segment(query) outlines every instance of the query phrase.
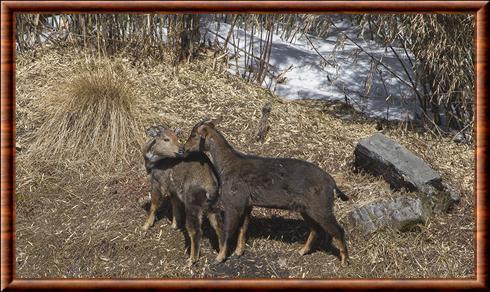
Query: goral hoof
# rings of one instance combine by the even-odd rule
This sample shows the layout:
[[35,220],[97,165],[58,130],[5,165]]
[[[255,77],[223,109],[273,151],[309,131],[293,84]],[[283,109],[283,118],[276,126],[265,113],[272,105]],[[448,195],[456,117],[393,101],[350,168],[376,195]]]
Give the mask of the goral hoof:
[[197,259],[192,259],[190,257],[187,261],[187,262],[186,266],[188,267],[192,267],[197,261]]
[[234,256],[240,257],[244,254],[244,250],[242,249],[240,250],[235,250],[234,254],[236,255]]
[[226,256],[219,254],[216,258],[215,260],[217,263],[221,263],[225,261],[226,257]]
[[298,253],[302,256],[303,256],[309,253],[309,251],[304,249],[303,247],[302,249],[298,250]]

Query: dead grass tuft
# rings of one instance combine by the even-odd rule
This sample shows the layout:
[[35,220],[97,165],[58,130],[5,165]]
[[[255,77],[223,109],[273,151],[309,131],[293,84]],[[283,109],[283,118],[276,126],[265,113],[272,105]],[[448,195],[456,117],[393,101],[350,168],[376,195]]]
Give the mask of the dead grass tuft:
[[108,60],[97,60],[82,64],[73,74],[68,76],[44,98],[37,100],[37,107],[46,108],[44,122],[36,132],[34,142],[30,148],[31,154],[39,158],[51,159],[55,158],[96,162],[97,166],[106,165],[115,166],[122,162],[127,162],[138,146],[138,142],[142,140],[143,116],[151,115],[145,106],[146,100],[141,96],[137,95],[133,89],[132,84],[123,64],[119,63],[112,63]]

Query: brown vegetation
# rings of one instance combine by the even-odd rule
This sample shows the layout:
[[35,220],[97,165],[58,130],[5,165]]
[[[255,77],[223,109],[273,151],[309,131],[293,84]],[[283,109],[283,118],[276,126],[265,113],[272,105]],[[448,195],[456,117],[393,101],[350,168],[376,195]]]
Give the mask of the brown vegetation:
[[270,128],[268,120],[270,113],[272,109],[272,106],[270,102],[267,102],[262,108],[262,114],[258,127],[257,136],[256,138],[258,142],[264,142],[265,139],[268,132]]
[[[437,127],[470,130],[462,133],[472,135],[474,120],[474,105],[475,71],[474,67],[475,53],[474,41],[475,21],[474,15],[422,14],[411,15],[404,14],[400,15],[364,15],[360,22],[366,31],[370,32],[370,37],[379,39],[400,59],[392,47],[401,45],[410,61],[410,65],[415,73],[414,77],[409,79],[415,89],[415,84],[420,85],[419,90],[415,90],[420,106],[424,112],[423,120],[433,120],[437,130],[441,130]],[[409,56],[409,52],[413,53],[413,58]],[[405,69],[408,65],[402,63]]]
[[75,66],[69,76],[61,81],[46,94],[36,100],[36,106],[42,109],[43,116],[43,122],[36,130],[33,142],[29,149],[29,154],[38,160],[42,158],[49,160],[65,159],[78,160],[90,160],[94,164],[107,170],[104,166],[111,165],[115,167],[123,162],[127,163],[128,154],[134,152],[144,136],[142,132],[143,125],[142,120],[151,116],[151,112],[145,108],[147,104],[144,98],[138,95],[133,88],[125,67],[120,63],[113,63],[107,59],[90,61]]

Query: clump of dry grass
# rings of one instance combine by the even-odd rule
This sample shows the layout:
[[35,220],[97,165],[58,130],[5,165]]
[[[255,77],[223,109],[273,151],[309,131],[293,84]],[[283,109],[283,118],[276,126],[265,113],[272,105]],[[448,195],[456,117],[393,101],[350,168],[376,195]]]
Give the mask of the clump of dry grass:
[[132,88],[130,80],[123,66],[117,63],[113,64],[106,60],[98,60],[82,65],[80,69],[58,86],[58,90],[54,91],[43,99],[38,100],[41,106],[46,108],[46,116],[43,123],[36,132],[34,142],[30,149],[31,154],[47,158],[54,158],[83,160],[100,161],[98,158],[102,159],[104,165],[126,161],[130,155],[137,147],[142,138],[142,117],[149,114],[144,105],[145,101],[144,97],[136,94]]

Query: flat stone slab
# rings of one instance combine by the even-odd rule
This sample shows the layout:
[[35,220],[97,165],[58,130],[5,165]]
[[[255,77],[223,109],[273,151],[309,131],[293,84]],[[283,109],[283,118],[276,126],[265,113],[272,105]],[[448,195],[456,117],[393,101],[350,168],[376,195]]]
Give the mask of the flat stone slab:
[[397,189],[404,187],[413,190],[417,190],[429,185],[436,185],[441,183],[441,175],[435,171],[423,160],[401,145],[381,133],[375,133],[370,137],[360,140],[355,150],[355,165],[370,172],[375,175],[381,175],[389,182],[391,186]]
[[431,166],[422,159],[406,148],[393,140],[380,133],[376,133],[369,137],[360,140],[354,151],[355,159],[354,163],[357,169],[362,169],[376,176],[382,176],[389,183],[392,188],[397,190],[405,188],[411,191],[418,191],[426,195],[430,200],[434,200],[434,204],[439,205],[439,209],[447,210],[452,204],[458,201],[460,196],[451,188],[442,182],[441,175],[430,167]]
[[424,224],[430,213],[428,209],[424,208],[422,200],[418,198],[402,197],[397,197],[399,198],[376,201],[357,208],[348,213],[349,222],[352,227],[354,232],[358,231],[364,235],[370,234],[387,227],[402,231],[407,231],[417,224]]

